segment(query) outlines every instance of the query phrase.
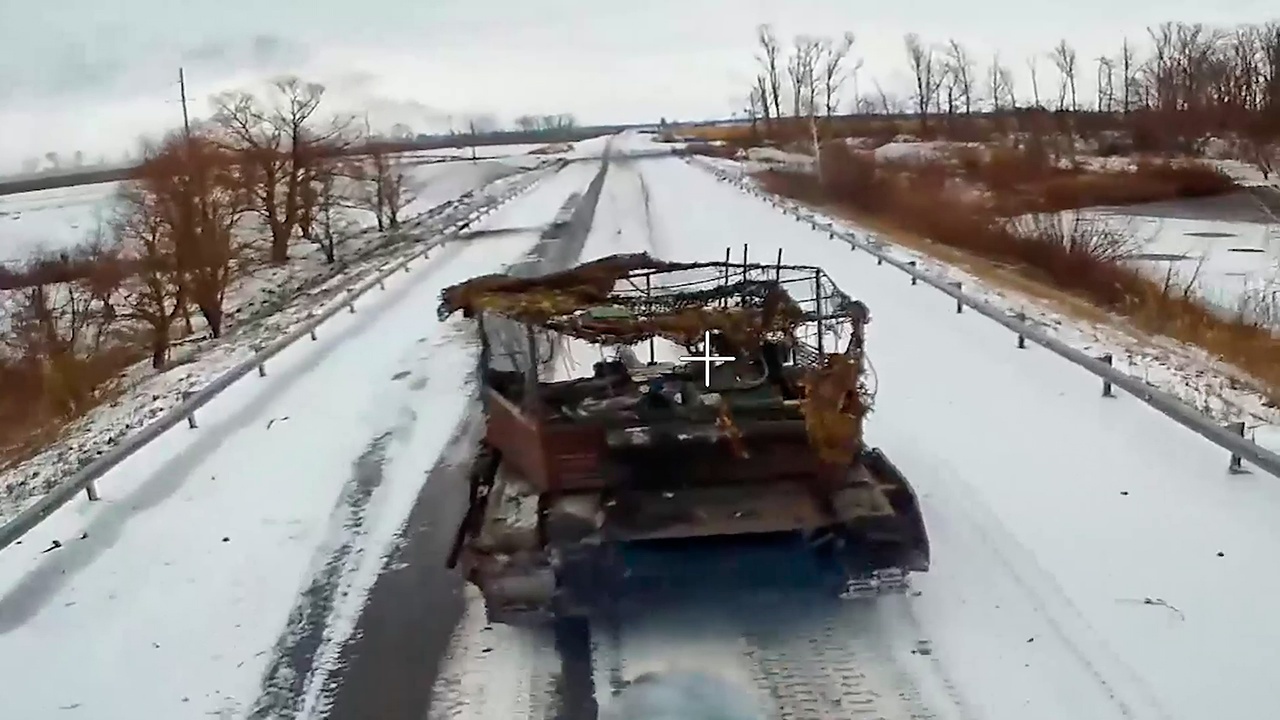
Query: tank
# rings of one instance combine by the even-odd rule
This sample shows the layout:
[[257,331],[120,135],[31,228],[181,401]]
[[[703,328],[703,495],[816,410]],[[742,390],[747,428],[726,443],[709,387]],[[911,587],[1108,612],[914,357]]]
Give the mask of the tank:
[[906,591],[911,573],[929,570],[928,536],[915,491],[882,449],[866,446],[862,432],[875,395],[865,356],[866,306],[843,292],[817,267],[729,261],[716,262],[672,263],[641,254],[615,255],[539,278],[487,275],[445,289],[439,311],[441,318],[460,312],[474,324],[480,347],[479,376],[486,431],[469,476],[470,498],[448,561],[481,590],[491,622],[530,625],[563,618],[590,618],[623,594],[681,582],[705,583],[721,572],[746,585],[786,584],[796,562],[790,559],[763,562],[743,548],[784,545],[795,549],[824,579],[823,587],[852,599]]

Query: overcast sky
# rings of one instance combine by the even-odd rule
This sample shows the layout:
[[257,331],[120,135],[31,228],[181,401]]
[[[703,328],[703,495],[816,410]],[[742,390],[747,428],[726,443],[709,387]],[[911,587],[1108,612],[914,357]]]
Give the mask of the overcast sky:
[[368,109],[380,125],[403,121],[418,130],[437,130],[447,116],[489,112],[507,120],[524,113],[574,113],[583,124],[726,116],[739,109],[752,75],[755,25],[772,22],[781,35],[856,33],[855,55],[866,60],[859,88],[868,93],[871,76],[907,94],[902,34],[914,31],[927,40],[959,39],[985,61],[996,49],[1025,76],[1025,59],[1066,38],[1077,47],[1081,60],[1116,51],[1123,36],[1143,38],[1146,27],[1168,19],[1228,24],[1280,17],[1275,0],[1075,0],[1068,2],[1037,0],[922,0],[876,3],[847,0],[653,0],[630,3],[600,0],[202,0],[0,0],[0,172],[15,171],[22,159],[51,151],[118,157],[142,135],[180,124],[176,68],[185,65],[194,114],[206,114],[210,93],[290,71],[323,82],[331,89],[333,110]]

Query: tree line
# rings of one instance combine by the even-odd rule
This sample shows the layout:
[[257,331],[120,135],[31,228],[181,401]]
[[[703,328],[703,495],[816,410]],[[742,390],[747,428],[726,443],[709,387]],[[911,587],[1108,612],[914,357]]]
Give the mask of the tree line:
[[[27,414],[28,425],[80,413],[94,402],[97,388],[130,362],[148,355],[154,368],[166,367],[172,341],[202,325],[214,338],[224,334],[226,297],[234,282],[261,265],[285,266],[296,246],[316,247],[326,263],[338,262],[343,243],[367,224],[384,231],[398,230],[414,191],[402,165],[357,118],[322,114],[323,86],[292,77],[275,83],[264,97],[238,91],[214,97],[212,118],[147,146],[135,180],[121,186],[108,219],[82,245],[34,258],[22,267],[0,270],[0,451],[5,448],[5,421]],[[354,156],[345,150],[362,143],[364,155]]]
[[[1088,111],[1121,121],[1143,118],[1172,142],[1191,143],[1217,133],[1268,145],[1280,137],[1280,22],[1221,28],[1170,21],[1148,29],[1144,42],[1127,39],[1114,52],[1083,59],[1065,38],[1046,52],[1024,59],[1027,83],[1020,86],[1010,64],[997,53],[984,60],[976,57],[960,41],[928,42],[913,32],[903,37],[904,56],[913,84],[907,96],[893,93],[871,78],[872,93],[858,93],[847,103],[842,93],[851,78],[857,87],[862,61],[854,57],[855,35],[846,32],[840,39],[800,35],[787,48],[768,24],[757,29],[756,73],[744,110],[758,132],[772,137],[780,127],[795,127],[795,120],[809,120],[813,134],[826,122],[848,110],[859,114],[914,115],[923,134],[943,131],[958,118],[980,112],[1040,111],[1067,114]],[[1094,91],[1087,97],[1080,87],[1092,73]]]

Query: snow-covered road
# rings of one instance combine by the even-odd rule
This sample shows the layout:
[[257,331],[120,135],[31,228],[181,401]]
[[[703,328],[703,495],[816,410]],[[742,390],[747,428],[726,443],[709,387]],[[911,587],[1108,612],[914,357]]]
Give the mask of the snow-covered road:
[[423,482],[469,409],[475,350],[458,322],[438,323],[435,311],[442,287],[520,260],[537,242],[536,222],[548,222],[569,193],[582,191],[597,169],[581,163],[556,174],[485,220],[477,230],[519,228],[513,232],[486,233],[442,247],[360,303],[355,315],[340,315],[320,328],[318,342],[295,344],[269,363],[267,379],[250,378],[235,385],[198,414],[199,429],[175,428],[101,480],[102,503],[68,505],[0,556],[0,678],[4,678],[3,717],[34,719],[60,717],[64,708],[96,720],[200,717],[291,716],[323,701],[321,690]]
[[[1270,476],[1231,476],[1222,451],[1130,397],[1103,398],[1096,378],[1042,349],[1018,350],[1010,333],[974,313],[957,314],[952,300],[841,244],[676,158],[612,163],[584,258],[644,249],[674,260],[714,260],[748,242],[754,259],[771,263],[781,247],[786,262],[818,265],[873,311],[868,346],[880,389],[868,432],[920,490],[934,550],[933,570],[915,578],[918,595],[820,608],[805,598],[650,604],[627,616],[619,637],[596,635],[594,680],[602,703],[607,704],[610,686],[660,667],[714,668],[759,694],[777,718],[869,717],[986,720],[1175,719],[1266,714],[1280,699],[1268,658],[1280,638],[1280,624],[1267,604],[1280,590],[1280,574],[1267,570],[1280,548],[1273,518],[1280,507],[1280,488]],[[516,698],[495,695],[491,682],[552,653],[538,634],[495,626],[472,636],[460,631],[442,678],[451,695],[485,700],[437,717],[493,719]],[[470,625],[484,626],[473,596]],[[521,697],[539,694],[524,681]]]
[[[757,260],[771,261],[780,247],[787,262],[822,266],[842,288],[869,304],[872,314],[868,343],[880,390],[867,431],[921,491],[934,549],[934,570],[916,581],[921,594],[899,608],[877,607],[873,612],[894,615],[903,632],[894,639],[904,667],[920,677],[919,684],[949,685],[954,691],[930,709],[989,718],[1195,718],[1265,713],[1280,697],[1268,659],[1280,636],[1280,623],[1265,601],[1280,592],[1280,575],[1267,569],[1280,552],[1274,517],[1280,506],[1280,486],[1269,476],[1228,476],[1223,452],[1131,397],[1101,398],[1097,379],[1043,349],[1018,350],[1009,332],[974,313],[956,314],[953,301],[811,229],[674,158],[642,165],[668,258],[706,260],[747,242]],[[927,660],[909,654],[917,639],[931,639],[935,651]]]
[[[1270,560],[1280,555],[1280,485],[1266,475],[1227,475],[1224,453],[1131,397],[1103,398],[1096,378],[1042,349],[1017,349],[1009,332],[972,312],[957,314],[953,301],[676,158],[612,162],[582,259],[642,249],[673,260],[716,260],[748,243],[753,260],[821,265],[843,289],[867,303],[873,313],[868,342],[879,390],[868,433],[920,491],[933,547],[933,570],[914,578],[918,594],[868,602],[822,603],[801,597],[702,598],[630,609],[617,633],[598,633],[594,655],[597,695],[607,704],[610,688],[645,671],[673,665],[718,671],[756,693],[777,719],[867,718],[959,720],[1175,720],[1267,716],[1280,700],[1271,659],[1280,627],[1268,604],[1280,591]],[[474,354],[456,324],[433,319],[441,286],[519,260],[566,197],[591,182],[593,163],[570,166],[488,220],[474,240],[442,250],[312,344],[289,351],[269,367],[269,378],[239,385],[202,414],[200,431],[174,431],[103,484],[106,503],[70,505],[0,557],[0,669],[14,717],[42,720],[71,705],[92,718],[240,716],[257,701],[271,707],[320,700],[329,670],[414,499],[471,405],[465,386]],[[436,678],[431,720],[542,719],[553,698],[560,663],[546,634],[487,624],[471,591]],[[378,673],[369,674],[369,694],[378,692]],[[357,707],[333,717],[365,717]],[[56,537],[64,547],[39,554]]]

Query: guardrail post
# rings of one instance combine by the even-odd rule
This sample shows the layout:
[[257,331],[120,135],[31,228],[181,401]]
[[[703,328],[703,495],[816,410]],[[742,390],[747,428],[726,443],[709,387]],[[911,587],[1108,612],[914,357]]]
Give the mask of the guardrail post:
[[[260,361],[257,365],[257,372],[259,377],[264,378],[266,377],[265,361]],[[264,346],[260,343],[253,343],[252,348],[255,355],[261,354]]]
[[90,481],[85,487],[85,492],[89,501],[98,501],[100,498],[96,485],[96,481]]
[[[198,429],[198,424],[194,412],[192,412],[187,415],[187,424],[190,429]],[[191,391],[183,391],[180,397],[183,404],[187,403],[193,394]]]
[[[910,275],[910,284],[914,286],[918,284],[918,276],[912,272]],[[911,261],[907,261],[907,265],[912,268],[916,268],[918,262],[914,260],[909,260]]]
[[[1026,336],[1020,332],[1017,335],[1017,349],[1026,349]],[[1023,312],[1018,312],[1014,318],[1021,324],[1025,324],[1027,321],[1027,315]]]
[[[1102,397],[1115,397],[1114,395],[1112,383],[1109,379],[1104,378],[1102,384]],[[1114,359],[1112,353],[1105,353],[1098,358],[1101,361],[1109,367],[1112,367]]]
[[963,298],[959,294],[962,290],[962,281],[954,281],[950,284],[957,290],[956,305],[956,313],[959,314],[963,312]]
[[[1243,465],[1243,460],[1239,455],[1233,452],[1230,457],[1228,468],[1229,474],[1243,474],[1248,472]],[[1243,438],[1245,434],[1245,425],[1244,421],[1239,421],[1228,424],[1227,429]]]
[[354,302],[354,297],[355,293],[353,288],[349,288],[346,290],[347,302],[347,308],[350,314],[355,314],[356,310]]

